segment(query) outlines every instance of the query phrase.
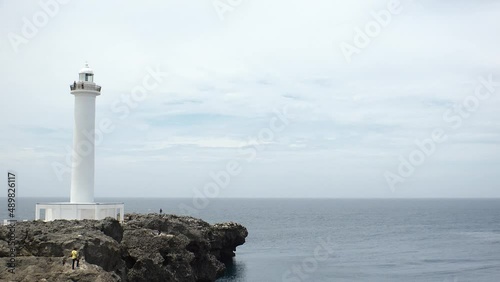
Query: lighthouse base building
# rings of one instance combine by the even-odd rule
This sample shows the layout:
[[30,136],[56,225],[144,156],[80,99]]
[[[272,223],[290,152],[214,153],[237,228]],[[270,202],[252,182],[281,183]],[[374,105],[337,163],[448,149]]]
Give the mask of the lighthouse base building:
[[91,141],[87,136],[95,136],[95,120],[96,97],[100,95],[101,87],[94,82],[94,71],[86,64],[84,68],[79,71],[79,81],[70,85],[71,94],[75,96],[74,113],[74,128],[73,145],[72,168],[71,189],[70,202],[54,203],[36,203],[35,219],[38,220],[50,221],[58,219],[74,220],[91,219],[99,220],[108,217],[115,218],[120,221],[123,221],[124,209],[124,203],[94,203],[94,196],[95,149],[95,137]]
[[62,202],[60,203],[40,203],[36,204],[35,220],[51,221],[59,219],[73,220],[92,219],[99,220],[107,217],[111,217],[123,222],[124,208],[124,203],[80,203]]

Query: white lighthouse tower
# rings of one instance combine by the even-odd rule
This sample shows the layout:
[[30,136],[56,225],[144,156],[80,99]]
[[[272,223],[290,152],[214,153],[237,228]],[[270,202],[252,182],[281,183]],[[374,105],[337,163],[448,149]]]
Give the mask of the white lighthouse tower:
[[37,203],[35,218],[48,221],[58,219],[102,219],[106,217],[114,217],[123,222],[124,203],[94,203],[95,156],[95,119],[96,99],[101,93],[101,87],[94,82],[94,73],[87,63],[79,72],[79,79],[70,85],[71,94],[74,95],[75,100],[74,107],[74,125],[73,144],[72,167],[70,202],[56,203]]
[[94,83],[93,78],[94,74],[92,69],[87,64],[79,71],[79,81],[70,86],[71,94],[75,96],[74,119],[73,154],[72,163],[72,171],[70,203],[90,203],[94,202],[94,183],[95,161],[95,117],[96,97],[100,95],[101,87]]

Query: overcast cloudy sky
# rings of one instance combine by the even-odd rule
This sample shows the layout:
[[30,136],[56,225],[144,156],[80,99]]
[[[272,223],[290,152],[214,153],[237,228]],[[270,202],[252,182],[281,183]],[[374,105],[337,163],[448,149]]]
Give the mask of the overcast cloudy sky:
[[[500,1],[403,1],[398,5],[389,1],[280,0],[112,1],[5,1],[0,1],[0,169],[5,172],[11,168],[19,173],[20,196],[70,196],[70,173],[57,172],[58,163],[64,166],[72,140],[74,98],[68,90],[86,60],[94,70],[96,82],[102,86],[102,95],[97,98],[97,122],[111,120],[112,131],[104,134],[96,149],[96,196],[163,197],[189,197],[201,193],[224,197],[500,197],[500,84]],[[215,192],[206,186],[215,182],[210,175],[218,175],[221,183],[230,165],[242,171],[230,176],[229,184]],[[143,100],[135,101],[131,94],[145,79],[153,85]],[[440,138],[427,144],[427,154],[414,143],[431,138],[437,129]],[[413,156],[413,170],[401,166]]]

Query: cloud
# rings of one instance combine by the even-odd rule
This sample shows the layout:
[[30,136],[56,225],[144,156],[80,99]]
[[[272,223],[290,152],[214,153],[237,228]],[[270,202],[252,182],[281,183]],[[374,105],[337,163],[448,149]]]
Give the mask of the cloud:
[[[0,154],[2,167],[31,171],[26,191],[34,193],[39,185],[50,187],[46,195],[55,195],[68,189],[68,179],[59,184],[48,165],[53,161],[64,161],[67,146],[72,146],[73,100],[68,85],[74,81],[83,62],[87,60],[95,70],[97,83],[103,86],[102,95],[97,98],[97,119],[110,118],[116,127],[97,148],[97,164],[107,172],[97,171],[97,194],[135,196],[136,189],[132,171],[175,186],[169,195],[191,196],[191,187],[199,185],[210,171],[224,165],[224,161],[238,157],[238,148],[253,145],[260,130],[268,126],[275,113],[286,107],[290,124],[259,152],[255,162],[248,165],[236,188],[221,196],[306,196],[331,197],[408,196],[427,197],[454,196],[454,186],[467,182],[463,168],[478,176],[486,169],[481,183],[489,187],[499,183],[489,172],[499,168],[497,144],[499,91],[483,102],[459,130],[451,131],[442,114],[474,93],[479,77],[492,74],[498,82],[500,40],[492,34],[500,28],[497,18],[500,6],[495,0],[480,3],[419,1],[423,6],[414,6],[411,1],[402,1],[403,9],[349,64],[338,47],[341,42],[352,42],[356,28],[364,29],[375,13],[387,7],[387,1],[272,1],[245,1],[221,22],[210,1],[153,1],[149,6],[123,2],[118,11],[115,4],[100,1],[70,2],[15,53],[7,37],[8,33],[22,33],[24,17],[30,19],[40,8],[37,2],[4,1],[0,19],[0,58],[4,67],[0,69],[0,87],[5,90],[0,97]],[[397,157],[413,150],[415,139],[426,138],[437,126],[449,130],[450,141],[422,166],[422,172],[434,168],[433,174],[415,174],[415,183],[436,188],[391,195],[382,176],[384,170],[397,165]],[[157,68],[170,75],[123,119],[111,107],[142,82],[149,68]],[[457,195],[500,196],[495,189],[476,191],[465,186]],[[120,191],[101,188],[116,181],[120,178]],[[150,188],[152,195],[164,195],[162,189]],[[176,175],[168,179],[163,170]]]

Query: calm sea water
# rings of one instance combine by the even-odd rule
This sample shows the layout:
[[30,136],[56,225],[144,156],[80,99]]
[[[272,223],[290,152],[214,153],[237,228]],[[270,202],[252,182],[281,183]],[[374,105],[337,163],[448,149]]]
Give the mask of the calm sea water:
[[[500,199],[459,199],[414,200],[302,199],[213,199],[197,216],[211,223],[230,221],[238,222],[248,227],[249,235],[246,244],[237,248],[237,255],[226,276],[218,281],[247,281],[251,282],[270,281],[446,281],[454,282],[471,281],[500,281]],[[179,204],[192,205],[191,199],[129,199],[97,199],[101,201],[123,201],[127,212],[156,212],[161,208],[168,213],[180,213]],[[34,219],[34,203],[41,199],[21,198],[18,202],[17,214],[19,218]],[[6,218],[6,208],[1,208],[0,218]],[[41,201],[59,201],[63,199],[45,199]],[[326,243],[329,251],[324,250]]]

